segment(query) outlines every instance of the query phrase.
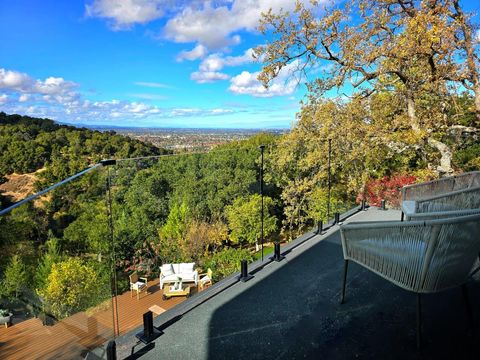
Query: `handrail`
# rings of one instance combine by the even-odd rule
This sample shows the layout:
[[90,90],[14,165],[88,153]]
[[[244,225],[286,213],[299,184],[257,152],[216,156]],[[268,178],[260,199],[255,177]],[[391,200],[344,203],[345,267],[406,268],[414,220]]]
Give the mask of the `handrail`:
[[8,213],[14,209],[45,194],[46,193],[73,180],[103,165],[102,163],[98,163],[86,169],[67,178],[59,182],[28,197],[19,201],[8,207],[4,209],[0,210],[0,216]]

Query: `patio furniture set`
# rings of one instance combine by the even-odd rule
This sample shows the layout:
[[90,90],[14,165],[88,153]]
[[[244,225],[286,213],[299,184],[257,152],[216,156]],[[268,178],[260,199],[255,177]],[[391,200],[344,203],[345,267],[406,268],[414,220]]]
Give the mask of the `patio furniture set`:
[[435,293],[457,287],[461,287],[471,324],[471,313],[466,284],[478,269],[480,257],[480,172],[477,171],[424,183],[405,186],[402,190],[402,215],[400,221],[382,222],[360,222],[341,225],[341,237],[344,260],[343,286],[340,303],[344,303],[349,260],[353,261],[398,286],[417,294],[417,346],[421,347],[421,294]]
[[[198,270],[194,270],[195,266],[195,263],[181,263],[177,264],[163,264],[160,269],[159,283],[160,289],[163,289],[163,299],[166,300],[172,297],[183,296],[189,297],[191,294],[192,283],[202,289],[208,286],[212,285],[212,270],[208,269],[206,273],[198,274]],[[147,277],[139,277],[136,271],[129,276],[130,280],[131,297],[136,291],[137,299],[139,299],[142,292],[148,293],[148,281]]]

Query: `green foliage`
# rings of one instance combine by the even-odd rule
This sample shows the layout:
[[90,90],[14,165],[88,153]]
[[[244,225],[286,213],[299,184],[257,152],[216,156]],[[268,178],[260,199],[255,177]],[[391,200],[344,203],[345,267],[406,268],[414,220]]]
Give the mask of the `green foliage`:
[[45,244],[46,251],[40,259],[38,266],[35,273],[35,283],[36,289],[43,289],[47,284],[48,278],[51,272],[53,265],[61,261],[62,257],[59,246],[59,240],[51,236]]
[[465,171],[475,171],[480,169],[480,143],[477,143],[467,148],[457,151],[454,155],[454,164],[458,167]]
[[[233,204],[227,207],[226,211],[229,227],[231,231],[230,236],[231,241],[235,244],[243,243],[252,244],[257,243],[261,236],[261,195],[255,194],[247,198],[242,197],[234,200]],[[277,230],[277,220],[271,213],[274,206],[274,201],[269,197],[264,197],[264,236],[267,237]]]
[[65,249],[74,254],[85,253],[107,254],[110,248],[110,236],[105,201],[100,201],[96,203],[85,203],[79,216],[65,229],[63,241],[65,245]]
[[209,258],[205,260],[205,268],[210,268],[213,272],[213,280],[217,281],[235,272],[240,270],[240,260],[246,260],[249,262],[253,262],[253,257],[249,251],[246,249],[227,248],[223,250],[215,253]]
[[151,155],[155,155],[165,152],[151,145],[119,135],[114,132],[100,132],[71,126],[59,125],[48,119],[39,119],[17,115],[10,115],[0,112],[0,174],[21,173],[28,173],[46,167],[46,171],[41,172],[43,185],[51,184],[77,172],[102,159],[115,157],[122,158]]
[[96,268],[90,264],[78,258],[70,258],[66,260],[52,265],[51,271],[48,277],[46,286],[42,289],[38,289],[38,294],[44,299],[46,307],[54,315],[59,318],[63,318],[79,311],[86,310],[88,307],[96,305],[100,299],[105,298],[109,289],[108,283],[102,283],[100,274]]
[[174,204],[168,216],[166,223],[161,230],[161,237],[174,240],[180,240],[184,238],[190,221],[189,216],[189,211],[188,207],[185,203],[179,204]]
[[22,260],[18,255],[14,255],[10,260],[9,264],[5,270],[3,279],[1,283],[0,295],[4,296],[12,300],[18,298],[22,291],[28,284],[28,276],[27,272],[26,267]]

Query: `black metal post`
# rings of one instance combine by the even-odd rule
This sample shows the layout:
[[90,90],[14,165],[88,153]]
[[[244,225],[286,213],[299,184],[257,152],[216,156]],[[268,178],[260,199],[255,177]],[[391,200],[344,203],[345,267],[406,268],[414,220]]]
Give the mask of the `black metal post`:
[[263,246],[264,240],[264,195],[263,182],[264,160],[264,153],[265,145],[260,145],[261,157],[260,179],[261,204],[261,248],[262,256],[261,258],[263,263],[264,257],[264,244]]
[[327,214],[327,224],[330,218],[330,213],[331,193],[331,141],[333,140],[329,139],[328,140],[328,191]]
[[282,256],[280,250],[280,244],[279,242],[275,242],[274,247],[274,256],[270,258],[272,260],[278,262],[284,259],[285,257],[286,256]]
[[381,204],[380,209],[382,210],[386,210],[386,202],[383,198],[381,201]]
[[115,341],[111,340],[107,345],[106,353],[107,357],[107,360],[115,360],[117,359],[116,352],[116,345]]
[[361,203],[361,210],[366,210],[366,200],[362,200]]
[[347,274],[348,270],[348,260],[344,260],[344,267],[343,282],[342,293],[341,298],[341,302],[339,303],[343,304],[344,303],[346,287]]
[[320,235],[323,231],[323,222],[321,219],[319,222],[318,220],[317,227],[317,234],[319,234]]
[[152,311],[147,311],[147,312],[143,314],[143,331],[139,332],[136,336],[137,338],[145,344],[147,344],[151,342],[163,334],[162,332],[155,328],[154,329],[153,322],[153,315]]
[[241,274],[239,278],[242,282],[245,282],[249,280],[254,277],[252,275],[248,274],[248,264],[246,260],[241,260]]
[[334,217],[334,224],[339,224],[340,222],[340,214],[337,212],[335,212]]

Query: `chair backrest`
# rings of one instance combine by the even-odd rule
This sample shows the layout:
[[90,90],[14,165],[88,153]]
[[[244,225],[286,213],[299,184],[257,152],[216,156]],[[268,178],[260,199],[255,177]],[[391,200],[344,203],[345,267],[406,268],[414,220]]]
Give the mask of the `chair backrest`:
[[213,272],[209,267],[207,270],[207,275],[211,280],[212,278]]
[[138,275],[137,271],[133,272],[130,276],[129,274],[130,283],[137,283],[139,278]]
[[480,186],[480,171],[475,171],[434,180],[417,184],[413,184],[402,187],[402,201],[411,200],[418,201],[454,191]]
[[431,198],[417,201],[416,206],[416,212],[419,213],[429,212],[446,211],[460,210],[480,208],[480,187],[473,187],[435,196]]

